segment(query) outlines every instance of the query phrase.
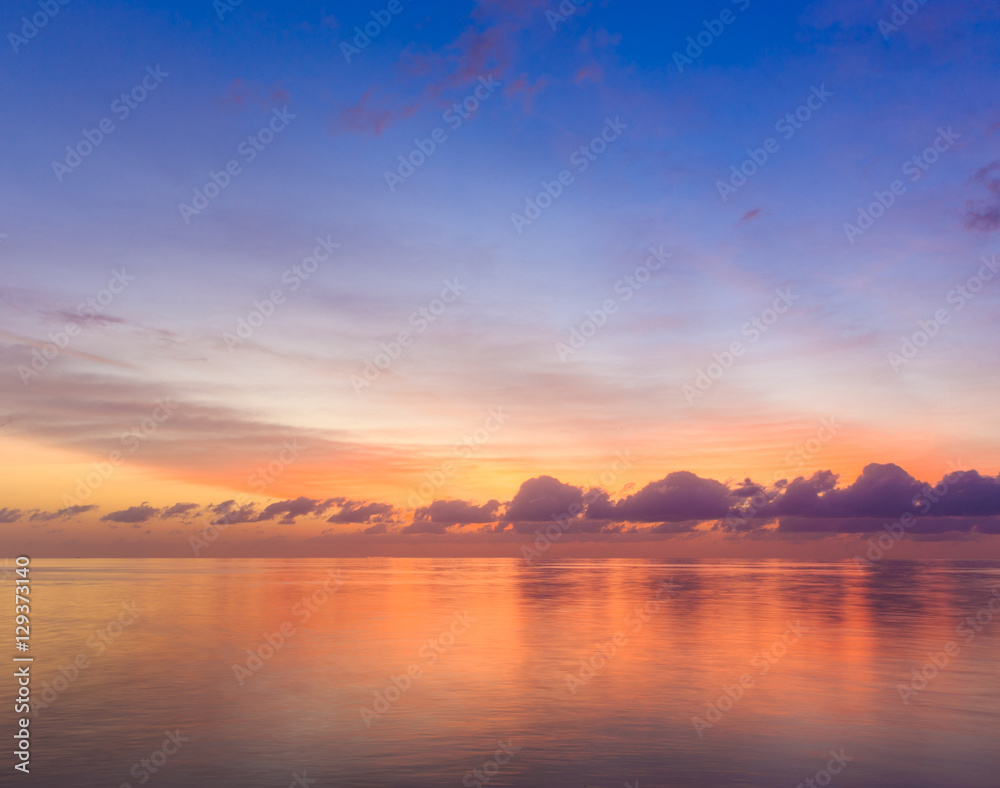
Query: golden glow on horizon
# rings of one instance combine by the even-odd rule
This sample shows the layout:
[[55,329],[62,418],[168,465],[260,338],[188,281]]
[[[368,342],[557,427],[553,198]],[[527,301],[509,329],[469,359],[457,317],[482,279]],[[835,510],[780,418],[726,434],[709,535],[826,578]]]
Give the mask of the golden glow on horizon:
[[[617,455],[610,448],[590,456],[486,456],[457,460],[452,453],[436,456],[414,450],[387,463],[375,454],[332,461],[310,460],[307,451],[290,465],[265,461],[204,469],[146,466],[127,460],[119,464],[106,480],[99,471],[108,469],[108,455],[92,457],[19,440],[7,441],[0,461],[10,488],[18,493],[4,504],[21,508],[55,509],[65,507],[64,496],[112,507],[136,505],[144,500],[208,502],[243,496],[257,500],[341,496],[357,500],[381,500],[404,508],[415,490],[421,499],[456,498],[477,502],[510,500],[524,480],[545,474],[586,489],[593,484],[608,489],[612,496],[633,491],[674,471],[685,470],[724,482],[748,477],[762,484],[828,469],[839,474],[841,487],[854,481],[867,463],[895,462],[918,479],[934,482],[950,471],[949,460],[959,461],[963,468],[977,466],[956,456],[917,451],[919,441],[914,435],[904,447],[897,438],[892,443],[912,459],[900,460],[892,450],[873,451],[878,435],[853,435],[845,431],[814,454],[809,453],[811,434],[797,442],[760,446],[759,436],[716,438],[696,456],[675,444],[672,451],[655,440],[626,450],[632,466],[615,475],[608,473]],[[886,435],[880,445],[890,445]]]

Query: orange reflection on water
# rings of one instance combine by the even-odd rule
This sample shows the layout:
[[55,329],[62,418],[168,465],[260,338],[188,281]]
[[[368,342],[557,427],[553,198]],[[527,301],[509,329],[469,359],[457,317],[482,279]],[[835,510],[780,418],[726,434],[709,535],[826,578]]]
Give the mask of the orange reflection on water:
[[[983,609],[1000,578],[996,563],[887,563],[862,571],[852,563],[577,560],[530,565],[507,559],[228,560],[38,561],[35,568],[33,649],[39,654],[32,691],[48,705],[38,710],[35,745],[39,773],[80,786],[129,782],[129,766],[176,728],[191,738],[156,776],[156,785],[275,785],[305,768],[329,785],[457,785],[507,741],[516,753],[491,779],[489,785],[614,785],[641,779],[644,785],[794,785],[813,775],[842,747],[853,758],[836,785],[986,785],[1000,764],[994,743],[999,728],[997,632],[987,625],[967,644],[955,632],[964,617]],[[960,654],[905,705],[897,688],[950,640],[960,641]],[[109,624],[133,598],[140,614],[111,638]],[[79,653],[91,661],[71,682],[56,680]],[[103,630],[109,638],[99,653],[91,638]]]

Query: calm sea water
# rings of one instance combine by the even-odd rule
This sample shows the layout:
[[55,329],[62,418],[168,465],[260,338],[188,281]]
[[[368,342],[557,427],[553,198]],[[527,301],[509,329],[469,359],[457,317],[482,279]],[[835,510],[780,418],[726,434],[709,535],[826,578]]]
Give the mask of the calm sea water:
[[[32,565],[32,694],[42,703],[31,724],[31,777],[14,772],[8,745],[0,784],[55,786],[291,786],[431,786],[775,786],[797,786],[808,778],[836,786],[972,787],[1000,785],[1000,626],[987,607],[1000,585],[1000,564],[992,562],[886,562],[861,572],[852,563],[599,561],[559,561],[529,567],[516,560],[35,560]],[[5,741],[14,733],[13,680],[1,685]],[[1,610],[3,631],[13,634],[12,601]]]

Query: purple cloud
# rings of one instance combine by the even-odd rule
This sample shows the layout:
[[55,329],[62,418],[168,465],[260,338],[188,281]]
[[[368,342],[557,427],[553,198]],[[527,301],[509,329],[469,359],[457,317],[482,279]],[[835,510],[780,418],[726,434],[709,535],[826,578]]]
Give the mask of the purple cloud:
[[415,520],[452,525],[459,524],[478,524],[492,522],[496,519],[496,514],[501,504],[496,500],[491,500],[481,506],[477,506],[472,503],[460,500],[435,500],[429,506],[418,508],[415,513]]
[[102,517],[101,520],[122,523],[142,523],[159,515],[161,510],[150,506],[145,502],[140,505],[131,507],[127,509],[112,512]]
[[284,515],[280,524],[293,524],[296,517],[311,514],[319,516],[323,514],[336,502],[344,499],[328,499],[324,501],[302,497],[292,500],[281,501],[268,505],[257,517],[258,521],[272,520],[278,514]]
[[160,516],[163,519],[167,519],[185,514],[191,510],[199,508],[197,504],[191,503],[177,503],[164,509]]
[[334,514],[326,521],[333,523],[367,523],[374,517],[390,515],[393,511],[391,504],[371,502],[367,503],[347,500],[342,504],[340,512]]
[[31,515],[30,520],[35,521],[50,521],[56,519],[67,519],[73,516],[80,514],[99,508],[97,505],[75,505],[53,512],[45,512],[41,511],[35,512]]
[[513,523],[550,521],[554,518],[564,517],[571,513],[582,509],[583,491],[578,487],[566,484],[550,476],[541,476],[524,482],[508,506],[504,517],[505,521]]
[[587,508],[587,519],[615,520],[633,522],[680,522],[692,520],[709,520],[724,517],[734,503],[734,494],[726,485],[711,479],[704,479],[688,471],[679,471],[670,474],[660,481],[650,483],[637,492],[615,503],[611,502],[606,494],[598,496]]

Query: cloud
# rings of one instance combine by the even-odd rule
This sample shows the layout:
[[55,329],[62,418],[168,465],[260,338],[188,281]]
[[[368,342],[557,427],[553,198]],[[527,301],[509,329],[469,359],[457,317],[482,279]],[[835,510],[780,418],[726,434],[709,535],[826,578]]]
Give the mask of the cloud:
[[[947,533],[1000,534],[1000,479],[974,470],[953,471],[935,484],[916,479],[897,464],[870,463],[852,483],[840,487],[838,474],[825,470],[764,486],[749,478],[726,483],[678,470],[615,501],[604,488],[583,489],[546,475],[525,480],[506,507],[495,498],[481,504],[461,499],[437,500],[415,510],[413,521],[402,529],[393,519],[398,513],[392,504],[341,497],[321,499],[304,497],[272,502],[264,508],[231,500],[205,507],[214,524],[256,523],[279,519],[282,524],[292,524],[297,517],[327,515],[328,523],[368,525],[356,534],[449,535],[479,539],[508,539],[569,517],[573,533],[603,539],[668,538],[703,530],[702,525],[733,535],[855,534],[876,531],[908,514],[914,518],[906,533],[930,537]],[[198,509],[194,504],[175,504],[162,510],[145,503],[105,515],[101,521],[135,525],[156,517],[179,516]],[[38,521],[66,518],[97,508],[91,505],[71,507],[52,513],[0,509],[0,522],[13,522],[25,516]],[[473,534],[449,530],[461,525],[483,525]]]
[[[738,532],[759,529],[767,522],[779,519],[779,530],[786,532],[863,532],[878,529],[887,519],[894,520],[909,512],[924,525],[913,529],[913,533],[936,533],[945,530],[979,530],[987,533],[995,526],[985,521],[967,520],[958,527],[956,518],[1000,518],[1000,477],[985,476],[974,470],[952,472],[935,485],[916,479],[898,465],[873,463],[851,484],[838,488],[838,476],[829,470],[818,471],[808,478],[799,477],[790,482],[783,480],[767,488],[748,479],[731,487],[711,479],[702,479],[689,472],[676,472],[615,503],[601,490],[587,506],[586,518],[607,521],[642,523],[659,522],[652,533],[671,533],[692,530],[698,522],[718,520],[720,529]],[[939,526],[926,524],[939,519]]]
[[305,497],[300,497],[294,500],[285,500],[268,505],[257,517],[258,521],[272,520],[278,514],[284,515],[280,524],[293,524],[296,517],[308,514],[323,515],[334,503],[336,499],[328,499],[324,501],[315,500]]
[[197,503],[177,503],[164,509],[160,516],[163,519],[168,519],[185,514],[191,510],[199,508]]
[[435,500],[428,506],[418,508],[415,512],[414,521],[400,532],[406,534],[444,534],[448,528],[457,525],[492,523],[497,517],[497,512],[501,505],[499,501],[492,499],[481,506],[462,500]]
[[777,490],[772,498],[772,505],[767,513],[777,515],[784,515],[809,512],[818,513],[821,507],[819,501],[820,495],[829,492],[836,487],[838,476],[830,471],[826,470],[816,472],[808,479],[799,477]]
[[336,497],[324,499],[317,499],[301,496],[297,498],[275,502],[266,506],[258,513],[253,504],[248,503],[238,506],[231,500],[210,508],[213,513],[221,516],[218,522],[233,523],[270,521],[281,515],[280,524],[293,524],[297,517],[309,515],[321,516],[335,506],[340,510],[329,517],[326,522],[346,524],[372,522],[376,519],[386,518],[392,515],[394,508],[391,504],[350,500],[344,497]]
[[501,75],[505,73],[510,62],[515,43],[513,39],[518,26],[502,23],[492,24],[481,30],[469,27],[446,49],[447,54],[443,60],[449,73],[438,78],[435,84],[428,92],[433,95],[438,95],[448,89],[466,85],[473,82],[479,77],[496,72]]
[[953,472],[932,488],[924,492],[924,500],[930,504],[930,509],[935,515],[971,517],[1000,515],[1000,475],[996,477],[982,476],[975,470]]
[[111,324],[125,324],[127,321],[123,318],[112,316],[108,314],[96,314],[83,316],[65,309],[59,309],[46,313],[62,322],[78,324],[94,325],[100,327],[105,327]]
[[830,517],[897,517],[902,513],[913,509],[916,500],[928,489],[928,485],[918,481],[899,466],[891,464],[869,464],[854,483],[840,490],[833,486],[837,477],[828,471],[817,473],[809,480],[796,479],[773,501],[769,511],[775,515],[784,515]]
[[364,93],[356,104],[341,111],[338,122],[330,126],[331,133],[340,130],[354,132],[370,132],[376,136],[380,135],[384,130],[397,121],[412,116],[418,109],[418,104],[412,104],[397,108],[385,106],[392,101],[388,99],[379,100],[375,96],[375,90],[374,86]]
[[917,480],[895,464],[869,464],[856,481],[844,488],[836,488],[837,476],[830,471],[818,471],[808,479],[801,477],[751,499],[731,514],[724,526],[730,530],[750,529],[763,520],[779,518],[778,530],[784,532],[860,533],[878,530],[888,521],[895,521],[907,514],[913,516],[918,524],[909,529],[913,533],[935,533],[975,530],[990,534],[997,524],[989,518],[1000,518],[1000,477],[983,476],[976,470],[955,471],[933,485]]
[[22,510],[16,509],[2,508],[0,511],[0,523],[9,523],[14,522],[20,519],[22,515]]
[[973,177],[974,181],[981,186],[985,186],[989,193],[989,197],[984,200],[970,200],[967,204],[967,209],[965,224],[968,229],[983,232],[989,232],[1000,229],[1000,160],[994,161],[977,171]]
[[524,482],[508,506],[503,520],[514,523],[523,522],[551,522],[553,518],[565,517],[572,511],[580,511],[582,505],[583,493],[579,487],[565,484],[550,476],[541,476]]
[[35,512],[31,515],[30,520],[35,521],[50,521],[56,519],[67,519],[73,516],[80,514],[99,508],[99,505],[75,505],[53,512],[47,512],[41,511]]
[[217,505],[210,505],[207,509],[212,513],[218,517],[210,522],[214,525],[243,523],[256,521],[258,515],[253,504],[245,504],[237,505],[236,500],[229,500]]
[[496,513],[500,506],[499,502],[494,499],[481,506],[477,506],[470,502],[459,500],[435,500],[429,506],[418,508],[415,513],[415,520],[453,525],[460,524],[479,524],[493,522],[496,518]]
[[534,98],[550,84],[550,80],[543,76],[532,82],[527,73],[522,73],[504,84],[503,95],[507,97],[517,96],[521,99],[526,111],[530,111],[533,106]]
[[747,211],[739,221],[738,224],[742,224],[747,223],[751,221],[761,214],[763,208],[756,207],[748,211]]
[[[128,453],[129,463],[157,470],[178,479],[228,489],[244,489],[251,471],[286,452],[289,446],[300,452],[293,466],[287,466],[279,484],[288,488],[299,463],[320,465],[344,477],[357,479],[382,466],[390,455],[399,457],[396,448],[345,440],[345,431],[301,428],[259,419],[259,414],[199,401],[187,393],[162,384],[95,373],[80,374],[50,368],[25,387],[17,375],[0,376],[1,419],[11,420],[6,429],[19,439],[50,445],[85,455],[107,457],[109,436],[121,435],[125,425],[138,425],[150,418],[159,401],[169,400],[178,404],[168,419],[159,424],[153,437],[142,442],[140,450]],[[0,344],[0,366],[31,365],[30,348]],[[282,490],[276,494],[284,498],[302,494],[317,496],[323,489]],[[67,350],[51,365],[64,364]]]
[[[105,357],[74,350],[68,347],[60,351],[61,355],[105,365],[128,369],[134,368],[129,364]],[[6,331],[0,330],[0,337],[15,344],[34,348],[43,352],[48,343],[44,341],[30,338]],[[30,364],[30,355],[25,353],[22,357],[24,364]],[[37,390],[37,386],[32,388]]]
[[613,504],[606,494],[599,496],[587,506],[587,519],[597,519],[636,522],[677,522],[693,520],[710,520],[724,517],[729,511],[734,502],[734,495],[727,486],[715,480],[702,478],[688,471],[679,471],[670,474],[660,481],[650,483],[639,491]]
[[102,517],[101,520],[122,523],[130,523],[135,524],[142,523],[159,515],[161,510],[150,506],[145,502],[138,506],[133,506],[127,509],[112,512]]
[[[393,124],[429,107],[444,108],[453,102],[443,100],[444,95],[467,93],[475,89],[478,78],[494,77],[504,86],[503,93],[509,97],[517,94],[529,107],[537,93],[550,83],[543,74],[532,84],[525,73],[514,74],[512,67],[516,55],[524,53],[523,31],[545,25],[538,13],[550,5],[551,0],[526,0],[522,2],[492,1],[477,3],[470,23],[452,40],[433,51],[415,51],[411,44],[401,55],[393,85],[408,94],[404,99],[379,93],[377,87],[369,88],[355,104],[342,110],[337,119],[329,124],[329,133],[350,132],[366,132],[378,136]],[[598,79],[599,67],[586,65],[580,71],[581,78]],[[604,47],[620,39],[601,31],[598,37]]]
[[578,85],[586,81],[590,81],[596,83],[600,83],[603,79],[603,70],[599,64],[595,63],[590,63],[577,70],[574,79],[574,83]]
[[452,525],[448,523],[436,522],[429,520],[417,520],[400,530],[404,534],[445,534]]
[[695,531],[699,522],[686,521],[688,522],[665,522],[653,527],[651,533],[663,535],[665,534],[670,535],[688,533]]
[[340,511],[328,518],[327,522],[344,524],[353,523],[363,523],[370,522],[371,518],[389,515],[394,511],[392,505],[385,503],[349,501],[342,502]]

